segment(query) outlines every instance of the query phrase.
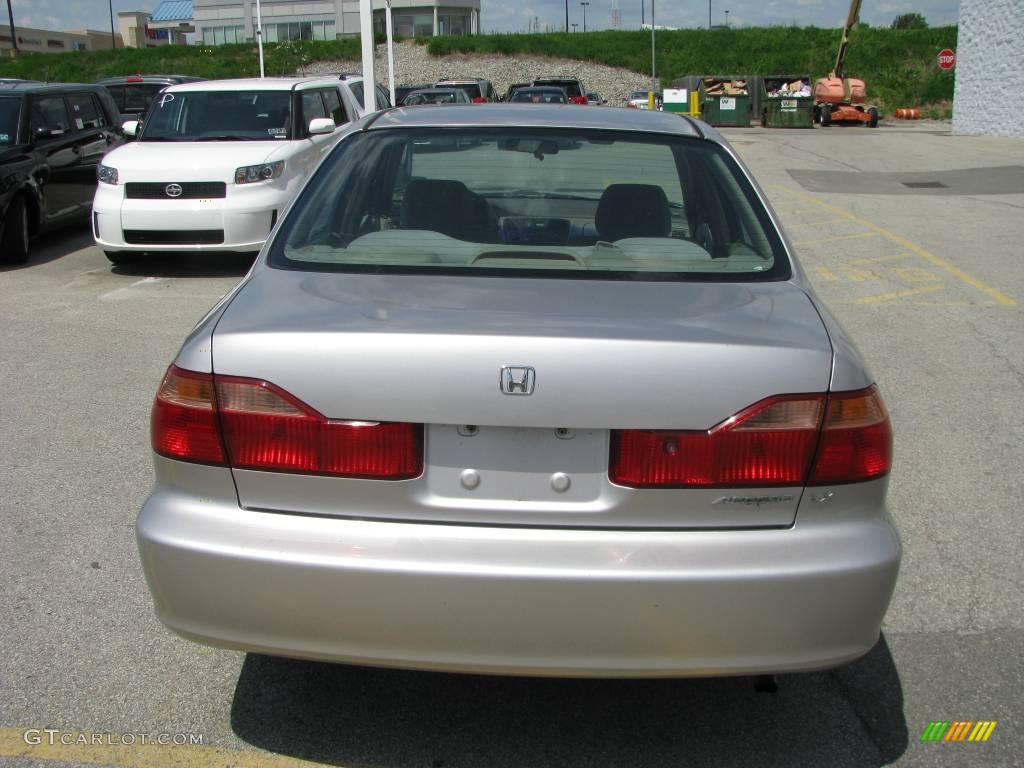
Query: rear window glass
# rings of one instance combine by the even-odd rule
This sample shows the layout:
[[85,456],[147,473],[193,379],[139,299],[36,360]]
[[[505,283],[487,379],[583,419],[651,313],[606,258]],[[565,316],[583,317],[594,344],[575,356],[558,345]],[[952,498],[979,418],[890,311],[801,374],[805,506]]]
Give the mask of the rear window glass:
[[465,92],[470,99],[475,99],[484,98],[479,83],[457,83],[441,82],[436,85],[440,88],[457,88]]
[[291,128],[291,95],[290,91],[277,90],[273,91],[202,91],[164,92],[154,103],[147,117],[140,141],[231,141],[272,140],[288,139]]
[[788,279],[790,269],[777,234],[756,194],[734,161],[718,145],[704,140],[630,133],[503,128],[499,129],[398,129],[367,131],[344,140],[320,167],[276,237],[271,250],[271,265],[293,269],[455,274],[561,276],[600,279]]

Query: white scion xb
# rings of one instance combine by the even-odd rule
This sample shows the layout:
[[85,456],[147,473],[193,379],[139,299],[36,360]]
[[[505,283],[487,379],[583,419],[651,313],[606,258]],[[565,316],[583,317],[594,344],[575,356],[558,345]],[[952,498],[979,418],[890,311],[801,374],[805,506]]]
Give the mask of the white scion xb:
[[108,154],[97,170],[98,183],[93,206],[93,235],[113,264],[132,262],[149,253],[202,251],[251,252],[259,251],[280,215],[318,163],[344,133],[347,125],[365,113],[351,88],[362,85],[361,77],[267,78],[196,82],[167,87],[154,101],[142,128],[132,122],[125,125],[129,134],[139,131],[138,141]]

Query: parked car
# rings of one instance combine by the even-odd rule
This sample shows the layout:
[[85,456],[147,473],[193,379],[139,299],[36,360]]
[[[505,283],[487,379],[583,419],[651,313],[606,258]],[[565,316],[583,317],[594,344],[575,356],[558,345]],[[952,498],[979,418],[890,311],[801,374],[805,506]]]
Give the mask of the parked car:
[[599,93],[594,92],[590,92],[586,94],[586,96],[588,105],[599,106],[607,104],[607,100],[602,98]]
[[684,116],[489,104],[473,108],[442,106],[387,112],[347,133],[313,175],[243,281],[191,332],[159,385],[151,418],[156,483],[136,522],[141,561],[160,621],[187,638],[221,647],[344,663],[481,673],[598,676],[676,676],[808,670],[842,664],[873,648],[896,580],[901,545],[884,503],[891,462],[891,428],[882,397],[851,342],[820,302],[749,172],[715,130]]
[[545,87],[526,87],[518,89],[512,96],[511,103],[569,104],[569,99],[564,89],[557,87],[547,86]]
[[29,257],[30,238],[47,229],[76,220],[87,219],[95,187],[96,169],[105,153],[124,142],[118,111],[108,92],[100,86],[83,84],[45,84],[27,82],[0,85],[0,208],[0,263],[24,263]]
[[129,75],[101,79],[98,83],[108,89],[124,120],[135,120],[141,122],[157,94],[167,86],[183,83],[204,81],[206,78],[182,75]]
[[434,87],[442,88],[457,87],[465,91],[473,103],[497,102],[499,98],[491,82],[483,79],[469,79],[447,78],[434,83]]
[[459,88],[427,88],[410,92],[403,101],[401,106],[413,106],[427,104],[468,104],[472,103],[465,91]]
[[509,86],[501,100],[507,102],[511,101],[514,94],[518,89],[530,86],[530,83],[514,83]]
[[[341,73],[338,78],[343,82],[345,87],[354,97],[358,105],[359,116],[364,116],[368,113],[365,106],[364,83],[362,76],[358,74]],[[377,111],[392,107],[388,92],[380,83],[375,83],[376,107]]]
[[404,85],[396,86],[395,91],[395,105],[402,105],[407,96],[414,91],[431,88],[433,84],[427,83],[428,84],[408,85]]
[[625,106],[629,108],[647,110],[649,107],[649,90],[634,90],[627,99]]
[[559,87],[565,90],[570,103],[584,105],[588,103],[586,95],[586,90],[582,82],[578,78],[555,77],[544,77],[535,79],[531,83],[532,86],[550,86]]
[[[98,168],[93,220],[95,240],[113,264],[136,261],[145,254],[181,251],[258,252],[279,216],[311,172],[340,137],[344,127],[364,113],[354,92],[362,80],[330,78],[266,78],[198,82],[167,87],[153,107],[136,141],[110,154]],[[137,126],[129,121],[124,130],[133,134]]]

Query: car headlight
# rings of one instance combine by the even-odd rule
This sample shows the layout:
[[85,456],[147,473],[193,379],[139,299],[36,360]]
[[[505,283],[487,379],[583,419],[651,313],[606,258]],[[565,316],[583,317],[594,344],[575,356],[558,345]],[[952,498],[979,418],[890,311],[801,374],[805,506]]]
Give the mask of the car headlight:
[[283,171],[284,165],[284,161],[280,161],[273,163],[240,167],[236,169],[234,180],[236,184],[242,184],[251,183],[269,180],[280,177]]
[[96,173],[98,181],[113,185],[118,185],[118,170],[112,167],[99,164],[97,166]]

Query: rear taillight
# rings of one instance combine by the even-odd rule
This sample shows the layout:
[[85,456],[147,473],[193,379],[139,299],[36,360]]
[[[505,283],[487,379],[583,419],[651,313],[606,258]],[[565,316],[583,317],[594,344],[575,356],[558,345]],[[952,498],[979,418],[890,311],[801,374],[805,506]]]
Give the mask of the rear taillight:
[[706,431],[622,430],[612,434],[609,476],[613,483],[631,487],[759,487],[833,484],[866,480],[887,474],[891,463],[891,431],[885,408],[875,387],[853,393],[781,396],[765,399]]
[[481,97],[473,97],[472,100],[473,103],[486,103],[488,99]]
[[808,485],[822,485],[855,482],[883,476],[890,471],[892,460],[892,430],[886,407],[876,387],[872,386],[864,391],[830,394],[814,467],[808,481]]
[[[152,439],[155,450],[162,455],[182,460],[227,465],[233,468],[392,480],[413,478],[421,474],[423,465],[423,438],[421,424],[331,420],[281,389],[267,382],[248,378],[216,376],[187,372],[172,366],[165,379],[154,406]],[[196,418],[181,424],[162,415],[181,396],[172,394],[181,388],[181,382],[188,382],[187,387],[200,390],[189,402],[195,410],[206,415],[206,423]],[[215,444],[219,452],[214,459],[212,451],[170,450],[165,446],[188,446],[192,429],[196,430],[199,447]],[[208,404],[205,409],[197,407],[202,400]]]
[[187,371],[172,365],[166,373],[157,393],[151,415],[151,437],[153,450],[162,456],[191,462],[224,465],[225,459],[214,401],[213,375]]
[[586,105],[588,104],[586,97],[582,96],[571,96],[568,101],[573,104]]

